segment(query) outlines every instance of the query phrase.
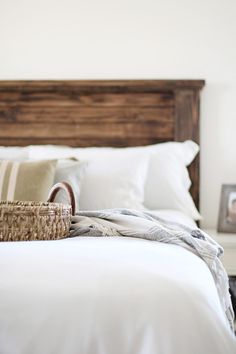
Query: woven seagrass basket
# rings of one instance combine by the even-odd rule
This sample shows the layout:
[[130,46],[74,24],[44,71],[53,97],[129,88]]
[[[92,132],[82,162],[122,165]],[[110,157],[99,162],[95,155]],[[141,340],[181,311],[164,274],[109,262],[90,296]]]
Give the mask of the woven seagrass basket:
[[[67,237],[69,233],[71,221],[71,217],[75,212],[75,199],[73,191],[70,185],[66,182],[62,182],[54,185],[49,193],[48,202],[7,201],[0,201],[0,241],[14,241],[47,240],[55,240]],[[57,203],[53,203],[57,193],[61,189],[66,191],[70,200],[70,205]]]

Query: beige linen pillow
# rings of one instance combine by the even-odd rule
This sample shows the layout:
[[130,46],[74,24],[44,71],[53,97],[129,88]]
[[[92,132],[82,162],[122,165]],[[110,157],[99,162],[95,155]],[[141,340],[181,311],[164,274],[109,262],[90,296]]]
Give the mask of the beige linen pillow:
[[12,161],[8,160],[0,160],[0,200],[6,200],[39,201],[46,202],[51,187],[52,187],[55,175],[57,160],[40,161],[28,162]]

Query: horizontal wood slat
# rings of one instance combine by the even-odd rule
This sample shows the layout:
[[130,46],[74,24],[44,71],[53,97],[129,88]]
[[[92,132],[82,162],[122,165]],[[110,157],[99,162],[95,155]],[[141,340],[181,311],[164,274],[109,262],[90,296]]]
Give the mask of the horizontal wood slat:
[[107,124],[103,123],[102,127],[96,130],[92,130],[90,124],[63,124],[63,123],[56,125],[52,123],[45,124],[41,123],[30,124],[26,123],[16,123],[13,125],[10,123],[1,123],[0,137],[23,138],[32,137],[43,138],[45,137],[50,138],[74,138],[78,137],[83,139],[85,138],[89,139],[96,138],[104,141],[105,140],[110,137],[124,139],[134,138],[139,139],[145,138],[146,139],[165,139],[163,140],[171,139],[173,135],[174,127],[172,123],[165,122],[165,124],[161,123],[146,124],[146,121],[135,126],[131,123],[123,122],[115,124],[111,122]]
[[[137,142],[137,138],[130,138],[125,142],[123,137],[121,138],[107,137],[106,142],[101,145],[101,141],[100,137],[94,137],[89,139],[85,138],[86,139],[75,137],[77,138],[60,138],[60,145],[75,147],[90,147],[92,146],[121,147],[144,146],[150,144],[156,144],[156,139],[144,138],[140,138]],[[46,138],[42,138],[28,137],[26,138],[1,138],[1,144],[4,146],[16,146],[39,145],[50,144],[57,145],[58,143],[58,138],[52,137]],[[159,142],[164,142],[169,141],[169,139],[165,140],[166,139],[160,139]]]
[[0,104],[0,122],[4,123],[9,122],[21,123],[32,122],[46,122],[48,123],[53,122],[54,124],[67,121],[70,124],[82,123],[91,124],[98,123],[101,125],[108,122],[112,123],[119,122],[125,122],[129,121],[135,124],[145,122],[147,124],[153,122],[172,122],[174,125],[173,116],[174,108],[142,107],[108,107],[96,108],[87,106],[81,107],[74,106],[70,107],[53,106],[49,107],[38,106],[10,107],[6,107],[2,108]]
[[194,90],[194,89],[199,91],[204,86],[205,82],[204,80],[33,80],[23,81],[19,80],[15,81],[5,81],[1,81],[0,91],[19,91],[23,93],[28,92],[42,92],[42,90],[47,93],[64,92],[72,92],[93,94],[96,93],[117,93],[121,92],[126,94],[130,92],[135,93],[142,92],[140,93],[163,92],[173,92],[174,90],[189,89]]
[[95,107],[130,106],[140,106],[144,107],[147,106],[170,107],[174,106],[173,94],[163,93],[149,94],[151,93],[122,94],[118,93],[118,94],[90,94],[85,95],[74,92],[54,92],[49,94],[44,92],[29,92],[25,93],[19,92],[0,92],[0,107],[25,107],[26,105],[29,107],[35,106],[42,107],[55,106],[60,107],[77,105],[78,107],[83,106]]

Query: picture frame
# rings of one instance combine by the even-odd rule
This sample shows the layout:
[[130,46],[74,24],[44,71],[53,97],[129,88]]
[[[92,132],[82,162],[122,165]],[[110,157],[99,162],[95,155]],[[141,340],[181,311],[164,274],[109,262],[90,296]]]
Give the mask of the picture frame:
[[219,232],[230,233],[236,233],[236,184],[223,184],[222,186],[220,203],[218,221],[218,226],[217,231]]

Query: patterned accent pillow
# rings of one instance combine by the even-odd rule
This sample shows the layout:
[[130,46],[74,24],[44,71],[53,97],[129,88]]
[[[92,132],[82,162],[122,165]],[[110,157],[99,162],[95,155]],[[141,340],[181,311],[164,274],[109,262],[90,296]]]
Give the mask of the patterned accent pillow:
[[8,160],[0,160],[0,200],[6,200],[39,201],[46,202],[50,189],[53,185],[57,161],[57,160],[40,161],[28,162],[12,161]]

